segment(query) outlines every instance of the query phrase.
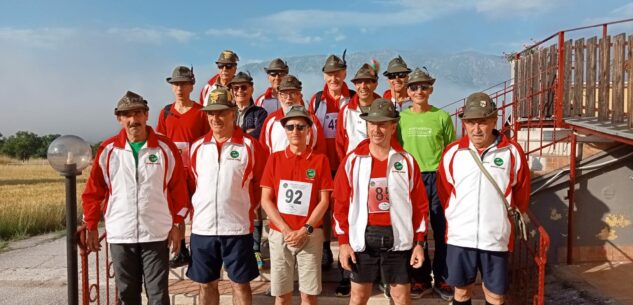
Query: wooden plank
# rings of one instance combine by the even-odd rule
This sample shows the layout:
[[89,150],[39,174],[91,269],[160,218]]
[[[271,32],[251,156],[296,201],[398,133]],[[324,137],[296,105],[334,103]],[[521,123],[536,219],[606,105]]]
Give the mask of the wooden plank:
[[601,38],[599,44],[600,59],[599,72],[599,81],[598,90],[599,88],[598,97],[599,95],[598,104],[598,121],[605,121],[609,119],[609,101],[610,65],[610,36],[606,36],[605,38]]
[[513,61],[513,65],[514,73],[513,72],[514,80],[513,78],[512,100],[513,106],[511,107],[512,111],[512,120],[517,120],[519,117],[519,98],[518,91],[519,85],[518,85],[520,80],[519,71],[520,60],[516,59]]
[[572,40],[569,40],[564,43],[564,67],[563,90],[563,117],[569,117],[571,114],[571,105],[570,100],[571,100],[570,96],[571,82],[572,60]]
[[518,62],[518,78],[516,84],[516,88],[518,107],[518,114],[520,118],[521,118],[525,117],[524,112],[524,97],[523,93],[524,85],[525,79],[524,81],[525,59],[522,55]]
[[628,127],[633,129],[633,35],[630,35],[628,39],[628,56],[627,63],[624,65],[627,67],[628,79]]
[[538,114],[540,118],[545,118],[545,104],[547,96],[547,88],[548,84],[547,81],[549,76],[547,72],[548,70],[547,62],[548,58],[548,54],[549,48],[543,48],[539,53],[539,73],[540,71],[539,83],[538,90],[539,88],[538,103],[539,107]]
[[584,75],[584,50],[585,46],[584,41],[584,37],[575,41],[574,54],[574,79],[572,111],[572,116],[582,116],[583,111],[582,107],[583,105]]
[[521,117],[523,118],[527,118],[528,116],[528,110],[527,105],[528,105],[526,97],[527,79],[527,59],[528,59],[527,55],[522,58],[521,63],[521,70],[522,80],[520,85],[521,111]]
[[558,63],[557,59],[558,55],[558,48],[556,43],[550,46],[549,56],[548,71],[549,76],[548,79],[548,92],[546,105],[545,107],[546,117],[551,118],[554,112],[555,97],[557,78],[557,69]]
[[585,113],[585,117],[595,117],[596,111],[596,83],[597,61],[597,37],[588,38],[586,48],[587,46],[586,83],[586,94]]
[[539,91],[539,82],[540,84],[539,78],[540,74],[539,67],[539,54],[540,53],[536,52],[531,55],[532,59],[531,80],[532,78],[531,87],[531,100],[530,98],[531,106],[531,115],[533,119],[539,119],[539,105],[538,101]]
[[612,95],[612,100],[611,119],[612,123],[617,124],[624,121],[624,67],[625,45],[626,34],[622,33],[614,36],[613,55],[613,63],[612,68],[613,72]]

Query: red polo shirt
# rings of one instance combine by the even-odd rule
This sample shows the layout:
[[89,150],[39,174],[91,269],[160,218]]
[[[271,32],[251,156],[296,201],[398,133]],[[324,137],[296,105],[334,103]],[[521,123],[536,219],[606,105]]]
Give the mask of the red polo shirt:
[[[320,192],[333,189],[333,183],[328,159],[324,154],[315,152],[309,149],[296,156],[288,147],[283,151],[275,152],[269,158],[263,173],[260,185],[272,189],[272,199],[284,221],[294,230],[301,229],[312,213],[318,203]],[[281,230],[271,222],[269,228],[279,231]],[[318,229],[322,224],[322,220],[313,226]]]
[[375,226],[391,226],[390,207],[386,174],[387,172],[388,158],[382,161],[379,160],[372,156],[372,168],[371,170],[369,187],[367,205],[368,203],[368,225]]
[[189,166],[189,149],[192,143],[207,133],[210,129],[206,114],[200,110],[203,107],[198,104],[194,103],[192,108],[182,114],[177,112],[173,103],[170,108],[169,113],[165,118],[164,112],[165,108],[161,109],[158,118],[158,122],[156,126],[156,131],[166,136],[176,144],[181,154],[183,160],[183,164],[187,169]]

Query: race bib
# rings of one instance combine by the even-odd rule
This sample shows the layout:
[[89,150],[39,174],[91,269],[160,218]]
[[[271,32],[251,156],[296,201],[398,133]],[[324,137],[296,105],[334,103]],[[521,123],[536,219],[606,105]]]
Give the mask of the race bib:
[[279,191],[277,195],[277,206],[280,213],[306,217],[308,215],[311,196],[312,184],[310,183],[287,180],[281,180],[279,186]]
[[336,137],[336,128],[338,113],[326,113],[324,121],[324,134],[325,138],[331,139]]
[[180,153],[184,168],[189,168],[190,163],[189,154],[189,143],[187,142],[174,142],[178,149]]
[[368,213],[388,213],[391,205],[389,199],[388,189],[387,182],[387,178],[372,178],[369,183],[368,202]]

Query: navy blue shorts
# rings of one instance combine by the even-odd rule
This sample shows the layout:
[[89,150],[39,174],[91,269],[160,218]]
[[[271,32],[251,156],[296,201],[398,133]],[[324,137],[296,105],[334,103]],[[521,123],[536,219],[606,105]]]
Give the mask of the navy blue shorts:
[[447,247],[447,254],[446,261],[448,274],[447,283],[452,286],[461,287],[466,286],[475,282],[478,270],[481,274],[483,283],[488,290],[496,294],[505,295],[508,289],[508,252],[501,252],[491,251],[455,246],[449,244]]
[[191,234],[190,241],[190,246],[191,258],[186,275],[192,280],[199,283],[207,283],[220,279],[222,266],[223,265],[228,274],[229,279],[236,283],[243,284],[248,283],[257,277],[259,273],[256,260],[253,249],[253,238],[251,234],[234,236],[208,236]]

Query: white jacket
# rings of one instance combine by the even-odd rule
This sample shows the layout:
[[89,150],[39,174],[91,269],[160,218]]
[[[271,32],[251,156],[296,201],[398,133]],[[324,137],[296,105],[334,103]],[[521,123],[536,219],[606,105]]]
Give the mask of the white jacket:
[[192,198],[193,213],[192,226],[192,233],[200,235],[245,235],[253,232],[254,210],[259,204],[261,193],[259,183],[267,157],[266,153],[255,139],[243,133],[240,128],[236,128],[231,139],[226,141],[219,152],[212,131],[192,144],[191,155],[192,164],[191,169],[192,177],[191,181],[195,181],[195,191]]

